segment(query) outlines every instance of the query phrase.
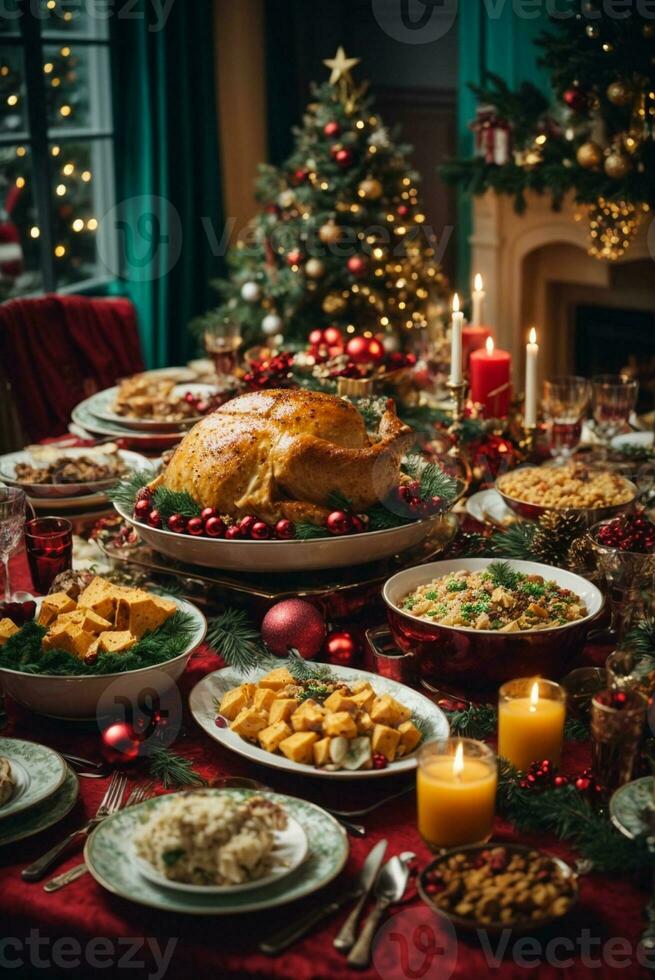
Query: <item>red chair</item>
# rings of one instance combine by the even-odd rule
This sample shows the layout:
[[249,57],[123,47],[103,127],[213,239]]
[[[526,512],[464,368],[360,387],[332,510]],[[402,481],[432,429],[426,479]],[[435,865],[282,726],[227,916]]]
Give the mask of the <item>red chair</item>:
[[95,392],[111,386],[119,379],[143,369],[135,310],[131,302],[123,298],[89,298],[80,296],[49,294],[39,298],[13,300],[0,305],[0,370],[19,424],[22,442],[36,441],[66,433],[74,406]]

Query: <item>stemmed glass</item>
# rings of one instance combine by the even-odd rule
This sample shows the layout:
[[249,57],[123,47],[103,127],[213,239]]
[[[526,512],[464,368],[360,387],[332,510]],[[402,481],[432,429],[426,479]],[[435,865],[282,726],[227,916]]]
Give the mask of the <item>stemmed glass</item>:
[[0,556],[4,570],[4,598],[7,602],[11,600],[11,596],[9,572],[9,556],[19,543],[25,521],[26,494],[22,490],[15,488],[10,488],[0,485]]
[[626,376],[620,375],[600,375],[592,378],[593,400],[593,414],[597,429],[603,444],[604,455],[606,459],[611,439],[625,427],[636,404],[638,389],[638,382]]
[[582,429],[582,421],[588,406],[591,394],[589,383],[585,378],[577,376],[560,376],[544,382],[544,406],[549,437],[549,446],[551,454],[559,463],[565,463],[575,452],[580,444]]
[[204,340],[206,352],[213,360],[219,385],[225,386],[234,381],[234,374],[238,364],[238,353],[242,340],[240,324],[235,320],[223,318],[214,322],[204,333]]

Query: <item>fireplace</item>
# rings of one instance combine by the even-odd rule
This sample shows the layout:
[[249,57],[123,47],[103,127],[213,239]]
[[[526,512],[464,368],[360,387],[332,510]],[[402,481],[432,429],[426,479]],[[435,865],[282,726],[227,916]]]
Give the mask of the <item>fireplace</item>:
[[540,346],[540,381],[557,373],[614,373],[629,366],[642,376],[641,410],[652,410],[655,367],[655,264],[648,248],[647,236],[650,219],[644,222],[635,240],[620,260],[610,264],[587,255],[587,221],[574,219],[575,205],[569,198],[558,213],[551,209],[549,199],[535,194],[528,195],[526,211],[519,216],[514,210],[512,198],[488,193],[475,199],[473,232],[471,238],[471,270],[482,274],[487,295],[485,320],[493,328],[498,344],[512,353],[514,382],[517,392],[523,389],[525,346],[529,326],[537,326]]

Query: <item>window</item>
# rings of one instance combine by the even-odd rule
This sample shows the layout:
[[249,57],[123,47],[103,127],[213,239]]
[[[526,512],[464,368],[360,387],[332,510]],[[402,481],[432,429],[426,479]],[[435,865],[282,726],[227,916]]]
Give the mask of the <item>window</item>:
[[0,9],[0,300],[39,291],[65,290],[107,275],[98,258],[98,250],[105,258],[113,254],[113,241],[99,242],[99,236],[112,234],[108,223],[100,220],[113,204],[112,129],[108,18],[93,14],[101,5],[89,6],[77,0],[3,0]]

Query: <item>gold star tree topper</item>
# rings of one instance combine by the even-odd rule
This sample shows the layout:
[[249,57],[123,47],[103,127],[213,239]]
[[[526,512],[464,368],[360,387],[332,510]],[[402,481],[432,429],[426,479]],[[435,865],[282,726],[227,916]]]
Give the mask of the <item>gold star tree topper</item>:
[[339,92],[339,98],[347,113],[351,114],[355,109],[357,104],[368,88],[367,81],[357,88],[351,75],[351,70],[360,63],[361,58],[349,58],[346,54],[343,47],[339,45],[335,58],[325,59],[323,63],[332,70],[329,80],[330,85],[338,86]]

